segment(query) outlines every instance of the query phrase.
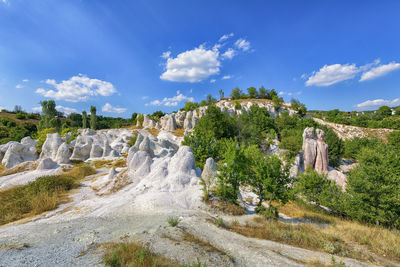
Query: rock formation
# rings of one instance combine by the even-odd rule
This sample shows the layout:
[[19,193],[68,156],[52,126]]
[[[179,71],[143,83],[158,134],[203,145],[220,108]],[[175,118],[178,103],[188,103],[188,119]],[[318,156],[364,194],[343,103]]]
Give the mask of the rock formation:
[[307,127],[303,133],[303,147],[302,145],[303,153],[304,167],[305,169],[311,166],[314,169],[319,173],[328,173],[328,146],[323,139],[325,134],[323,130],[318,129],[314,132],[314,127]]
[[2,165],[7,168],[11,168],[23,162],[36,160],[38,157],[37,150],[35,146],[37,142],[28,137],[26,137],[21,140],[21,143],[16,142],[12,141],[0,146],[0,158]]

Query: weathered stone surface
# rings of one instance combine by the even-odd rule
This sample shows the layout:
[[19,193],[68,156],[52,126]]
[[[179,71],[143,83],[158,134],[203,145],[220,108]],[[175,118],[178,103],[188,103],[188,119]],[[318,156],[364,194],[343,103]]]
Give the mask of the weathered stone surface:
[[70,158],[72,154],[70,149],[67,143],[65,141],[59,148],[56,155],[55,161],[59,164],[65,164],[70,163]]
[[304,168],[313,167],[318,173],[328,172],[328,146],[323,139],[325,134],[322,130],[318,129],[314,132],[314,127],[307,127],[303,133],[303,147],[302,145],[303,150]]
[[58,133],[55,133],[51,134],[47,134],[46,140],[43,145],[42,148],[42,153],[41,151],[40,157],[41,159],[46,158],[50,158],[55,159],[59,148],[63,142],[60,135]]
[[103,148],[98,144],[93,144],[90,152],[90,158],[95,158],[102,157],[103,155]]
[[52,169],[56,167],[57,165],[56,161],[55,163],[51,158],[44,158],[43,160],[42,158],[37,168],[37,170],[43,170]]
[[19,142],[12,141],[4,145],[0,146],[0,157],[2,165],[7,168],[11,168],[23,162],[28,161],[33,161],[37,159],[38,155],[37,156],[36,142],[30,138],[25,138],[20,141],[23,143],[17,143]]
[[216,180],[215,182],[216,177],[217,169],[215,162],[213,158],[208,158],[205,163],[201,177],[206,185],[206,186],[208,190],[215,186],[216,184]]

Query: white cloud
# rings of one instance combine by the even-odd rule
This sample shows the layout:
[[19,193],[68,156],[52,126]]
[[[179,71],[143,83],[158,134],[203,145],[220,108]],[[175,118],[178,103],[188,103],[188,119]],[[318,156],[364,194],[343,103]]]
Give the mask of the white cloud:
[[244,50],[242,51],[246,51],[250,49],[250,42],[245,40],[246,39],[241,38],[237,40],[234,45],[239,49]]
[[[57,110],[64,113],[64,114],[68,115],[72,113],[77,113],[77,110],[74,108],[66,107],[59,105],[56,106],[56,110]],[[41,107],[39,107],[40,109],[41,112]]]
[[216,81],[216,79],[212,79],[211,78],[210,83],[215,83]]
[[390,63],[385,65],[381,65],[371,69],[370,70],[363,73],[360,80],[359,79],[360,83],[362,81],[371,80],[385,75],[400,68],[400,63],[392,62]]
[[163,52],[161,56],[162,58],[166,59],[170,57],[171,53],[171,51],[165,51],[167,52]]
[[234,34],[232,33],[228,34],[226,34],[220,37],[219,42],[225,41],[226,40],[234,36]]
[[144,100],[148,99],[150,97],[148,96],[142,96],[141,99]]
[[111,104],[107,103],[102,107],[102,111],[104,112],[117,113],[122,113],[126,111],[128,109],[124,108],[113,107]]
[[36,106],[38,107],[33,107],[32,110],[34,112],[41,112],[42,111],[42,107],[40,106]]
[[99,95],[104,96],[108,96],[113,94],[117,92],[114,86],[109,82],[104,81],[97,79],[92,79],[80,74],[77,76],[72,76],[69,80],[65,80],[59,83],[52,79],[46,80],[46,84],[54,86],[55,90],[46,90],[42,88],[38,88],[35,92],[49,98],[53,98],[57,100],[63,100],[72,102],[76,102],[87,101],[90,96],[95,96]]
[[397,99],[391,100],[378,99],[372,100],[368,100],[359,104],[356,105],[357,108],[375,108],[386,105],[389,106],[396,106],[400,105],[400,98],[395,98]]
[[218,74],[220,70],[219,51],[215,49],[213,50],[207,50],[202,45],[197,48],[183,52],[178,54],[176,58],[168,58],[166,65],[166,70],[160,77],[161,79],[166,80],[178,82],[199,82],[207,78],[212,75]]
[[174,96],[170,98],[166,98],[166,97],[161,100],[154,100],[149,103],[146,104],[146,106],[152,105],[155,106],[162,106],[160,105],[169,106],[177,106],[180,102],[185,101],[189,101],[194,102],[194,98],[183,95],[180,91],[177,91],[175,96]]
[[301,79],[305,79],[303,80],[307,79],[307,73],[306,75],[305,73],[301,75]]
[[16,87],[18,89],[20,89],[24,87],[23,85],[19,84],[17,84]]
[[3,2],[1,3],[8,4],[8,0],[0,0]]
[[22,82],[26,82],[25,83],[30,81],[28,80],[30,79],[23,79]]
[[236,55],[236,51],[234,49],[230,48],[228,49],[222,54],[222,58],[227,59],[231,59]]
[[226,75],[222,77],[222,80],[225,80],[230,79],[234,76],[230,75]]
[[355,64],[334,64],[332,65],[324,65],[318,72],[314,72],[312,76],[309,77],[305,84],[308,86],[314,85],[317,86],[328,86],[342,81],[347,80],[354,78],[356,74],[360,71]]

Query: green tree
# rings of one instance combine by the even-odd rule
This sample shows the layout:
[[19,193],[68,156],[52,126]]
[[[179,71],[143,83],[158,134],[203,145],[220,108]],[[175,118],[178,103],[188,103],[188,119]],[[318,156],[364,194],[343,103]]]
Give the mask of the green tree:
[[400,221],[400,154],[395,150],[389,147],[379,146],[372,148],[365,148],[361,150],[358,159],[358,165],[352,170],[348,176],[347,187],[347,192],[349,196],[346,204],[349,215],[353,218],[364,222],[380,224],[392,227],[400,227]]
[[259,93],[258,94],[260,99],[264,99],[268,98],[269,94],[269,91],[268,90],[263,87],[265,86],[261,86],[259,89]]
[[395,147],[400,150],[400,131],[395,131],[390,133],[389,133],[387,137],[388,145]]
[[58,126],[58,122],[55,118],[56,114],[57,114],[55,101],[51,100],[47,101],[46,100],[41,102],[42,110],[42,117],[40,121],[39,122],[39,129],[44,129]]
[[244,153],[243,149],[238,146],[237,142],[232,141],[227,143],[226,151],[223,156],[222,164],[218,165],[219,172],[217,176],[218,182],[216,193],[219,196],[232,203],[237,203],[237,200],[239,192],[239,188],[240,184],[244,181],[245,177],[245,173],[244,172],[245,168]]
[[273,97],[278,97],[278,95],[276,91],[274,90],[276,89],[271,89],[268,94],[268,99],[274,100],[273,99],[275,98]]
[[95,106],[91,106],[90,109],[91,114],[90,117],[90,125],[91,129],[95,130],[96,128],[96,123],[97,119],[96,114],[96,108]]
[[326,174],[320,174],[314,170],[310,166],[305,172],[301,174],[298,180],[296,187],[296,191],[299,192],[309,201],[315,202],[319,207],[321,200],[321,195],[328,182]]
[[207,104],[208,105],[210,105],[218,101],[213,97],[212,96],[211,94],[208,94],[206,98]]
[[283,98],[281,97],[276,96],[278,95],[274,95],[272,98],[273,103],[274,107],[277,111],[281,108],[283,102]]
[[85,129],[87,128],[87,113],[86,111],[82,111],[82,128]]
[[325,127],[319,127],[322,128],[325,132],[324,142],[328,144],[329,153],[328,154],[329,162],[330,166],[331,166],[335,167],[339,165],[341,159],[344,153],[344,143],[335,133],[332,129]]
[[396,116],[400,116],[400,106],[398,106],[395,110],[395,114]]
[[245,182],[252,186],[259,199],[257,206],[259,211],[264,200],[268,201],[269,207],[266,214],[269,216],[277,217],[277,208],[272,205],[277,202],[284,204],[288,201],[290,193],[290,180],[287,169],[284,168],[280,159],[276,156],[268,155],[264,155],[260,149],[256,146],[248,146],[244,153],[246,159],[244,169],[247,175]]
[[388,117],[392,115],[392,111],[390,107],[386,106],[383,106],[379,108],[376,112],[376,114],[381,116],[384,117]]
[[224,97],[224,93],[222,89],[220,89],[219,92],[220,100]]
[[239,99],[241,98],[243,93],[242,90],[237,87],[233,89],[230,95],[234,100]]
[[293,98],[291,100],[291,105],[292,109],[298,112],[298,114],[302,117],[306,115],[307,109],[305,105],[298,100]]
[[254,87],[250,87],[247,89],[248,91],[249,98],[253,99],[258,98],[258,93],[256,88]]

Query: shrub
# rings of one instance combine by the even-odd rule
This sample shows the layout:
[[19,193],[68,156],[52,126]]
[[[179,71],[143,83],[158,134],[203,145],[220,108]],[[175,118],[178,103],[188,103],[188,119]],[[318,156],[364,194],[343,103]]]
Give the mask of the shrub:
[[175,217],[170,217],[172,218],[168,218],[168,224],[172,227],[176,227],[178,225],[179,221],[179,219]]
[[21,120],[25,120],[27,118],[26,113],[22,112],[17,112],[16,114],[16,118]]

